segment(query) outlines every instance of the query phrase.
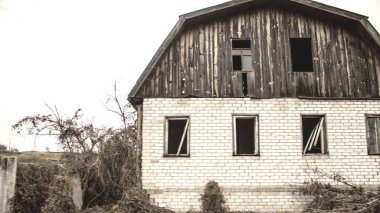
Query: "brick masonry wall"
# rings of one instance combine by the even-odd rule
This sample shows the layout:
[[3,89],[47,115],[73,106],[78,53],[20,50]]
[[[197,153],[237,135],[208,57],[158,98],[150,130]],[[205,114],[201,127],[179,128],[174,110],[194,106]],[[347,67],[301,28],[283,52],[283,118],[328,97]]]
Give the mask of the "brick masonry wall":
[[[190,209],[200,209],[200,197],[207,182],[213,180],[219,183],[223,190],[227,203],[231,210],[249,210],[261,212],[286,211],[302,211],[303,205],[311,198],[301,196],[296,192],[296,187],[305,181],[317,177],[311,170],[317,168],[328,173],[336,171],[353,183],[369,186],[375,186],[380,185],[380,156],[368,156],[366,135],[365,114],[380,114],[380,100],[310,100],[291,98],[271,99],[228,98],[224,99],[188,98],[186,99],[145,99],[143,105],[143,152],[142,167],[143,187],[160,206],[169,208],[179,212],[184,212]],[[259,115],[259,142],[260,156],[233,156],[233,118],[234,114]],[[163,157],[164,151],[165,116],[190,116],[190,157]],[[308,115],[319,114],[325,115],[328,149],[329,155],[302,155],[302,139],[301,118],[304,114]]]

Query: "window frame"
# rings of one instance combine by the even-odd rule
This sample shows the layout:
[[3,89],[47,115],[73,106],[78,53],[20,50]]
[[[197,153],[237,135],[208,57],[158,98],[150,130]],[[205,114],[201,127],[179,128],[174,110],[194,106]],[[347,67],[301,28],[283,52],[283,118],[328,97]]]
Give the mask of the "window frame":
[[[190,157],[190,116],[166,116],[165,118],[164,139],[164,157]],[[185,128],[187,128],[187,148],[186,146],[187,153],[185,154],[180,154],[180,148],[177,152],[177,154],[169,154],[169,121],[171,120],[187,120],[187,125],[186,123]]]
[[[259,144],[259,115],[247,115],[236,114],[232,115],[233,125],[233,156],[258,156],[260,155]],[[236,129],[236,120],[237,118],[248,119],[253,118],[254,120],[254,148],[255,152],[252,154],[238,154],[237,151]]]
[[[231,41],[231,68],[233,72],[251,72],[253,71],[252,50],[252,40],[250,39],[232,38]],[[250,47],[248,48],[234,48],[233,43],[233,41],[240,41],[249,41],[250,45]],[[240,56],[240,60],[241,70],[235,70],[234,67],[234,56]],[[249,67],[247,69],[244,65],[246,64],[244,58],[246,58],[249,57],[250,59],[248,65],[249,63]]]
[[[313,51],[312,38],[310,37],[290,37],[289,40],[290,54],[291,64],[291,68],[293,73],[313,73],[315,69],[314,68],[313,55]],[[292,40],[297,40],[297,39],[301,40],[302,39],[308,39],[310,42],[310,56],[311,70],[304,69],[298,70],[300,69],[295,69],[295,63],[293,63],[295,59],[295,57],[293,57],[297,54],[293,54],[296,50],[292,47],[296,45],[292,45]],[[303,54],[301,55],[306,55],[304,54]]]
[[378,136],[378,141],[375,141],[375,145],[376,143],[378,148],[377,153],[371,153],[370,148],[370,142],[369,125],[368,127],[369,122],[369,118],[374,118],[379,120],[379,124],[380,122],[380,114],[365,114],[365,118],[366,132],[367,152],[367,154],[370,155],[380,155],[380,133]]
[[[302,150],[301,151],[303,156],[308,156],[323,155],[327,155],[329,154],[328,149],[327,127],[327,119],[325,114],[301,114],[300,119],[301,117],[301,122],[300,120],[301,126],[301,146]],[[306,147],[304,145],[304,132],[303,118],[323,118],[323,122],[321,132],[320,131],[321,137],[321,152],[317,153],[309,153],[305,151],[306,149]],[[310,134],[313,134],[313,130],[312,132]],[[309,137],[309,141],[311,136],[311,135]]]

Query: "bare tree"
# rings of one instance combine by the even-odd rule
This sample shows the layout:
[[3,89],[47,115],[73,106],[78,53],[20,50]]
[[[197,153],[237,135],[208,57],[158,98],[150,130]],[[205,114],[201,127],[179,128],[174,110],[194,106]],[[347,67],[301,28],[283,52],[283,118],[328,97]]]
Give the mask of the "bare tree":
[[109,111],[117,115],[117,116],[121,121],[123,125],[124,129],[127,129],[129,125],[134,124],[134,123],[136,119],[136,113],[132,106],[131,105],[127,100],[128,99],[123,99],[119,96],[117,88],[117,84],[118,83],[114,82],[113,89],[113,95],[108,97],[106,103],[105,108]]
[[76,153],[79,152],[93,152],[96,147],[103,141],[110,137],[113,131],[111,128],[97,128],[90,122],[83,122],[83,114],[81,113],[81,109],[76,110],[73,116],[64,118],[58,111],[57,107],[52,108],[48,105],[46,105],[49,109],[51,113],[46,115],[37,114],[33,116],[27,116],[12,126],[19,134],[26,129],[30,135],[45,135],[56,136],[59,144],[64,151]]

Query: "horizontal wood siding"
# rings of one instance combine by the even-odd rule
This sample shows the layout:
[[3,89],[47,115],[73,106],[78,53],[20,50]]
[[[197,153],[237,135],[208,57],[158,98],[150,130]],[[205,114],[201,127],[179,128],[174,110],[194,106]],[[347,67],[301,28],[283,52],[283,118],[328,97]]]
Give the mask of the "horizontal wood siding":
[[[380,67],[379,56],[354,32],[337,25],[283,9],[261,8],[232,16],[189,27],[177,37],[156,65],[153,71],[148,77],[136,96],[141,98],[150,97],[244,97],[242,79],[242,72],[232,71],[232,62],[231,39],[251,39],[252,64],[253,70],[247,73],[248,92],[246,96],[258,98],[308,96],[315,97],[378,97],[380,93]],[[311,38],[314,72],[293,72],[291,63],[290,38]]]

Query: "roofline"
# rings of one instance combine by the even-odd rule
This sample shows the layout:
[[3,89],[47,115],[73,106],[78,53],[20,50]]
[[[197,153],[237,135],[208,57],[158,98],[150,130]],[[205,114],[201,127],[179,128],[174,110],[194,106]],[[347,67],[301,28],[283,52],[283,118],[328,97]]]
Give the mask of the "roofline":
[[128,98],[130,101],[136,97],[137,93],[152,70],[163,54],[172,42],[180,33],[185,28],[185,24],[198,22],[204,19],[215,17],[224,13],[228,13],[235,9],[239,10],[243,10],[247,8],[247,6],[258,6],[270,3],[279,3],[282,5],[288,3],[298,6],[305,6],[315,10],[320,10],[327,13],[353,21],[366,31],[368,32],[370,38],[377,44],[376,50],[379,56],[380,54],[380,35],[368,20],[368,17],[321,3],[308,0],[234,0],[227,2],[199,10],[184,14],[179,16],[179,19],[157,51],[143,72],[138,79],[136,83],[129,93]]

